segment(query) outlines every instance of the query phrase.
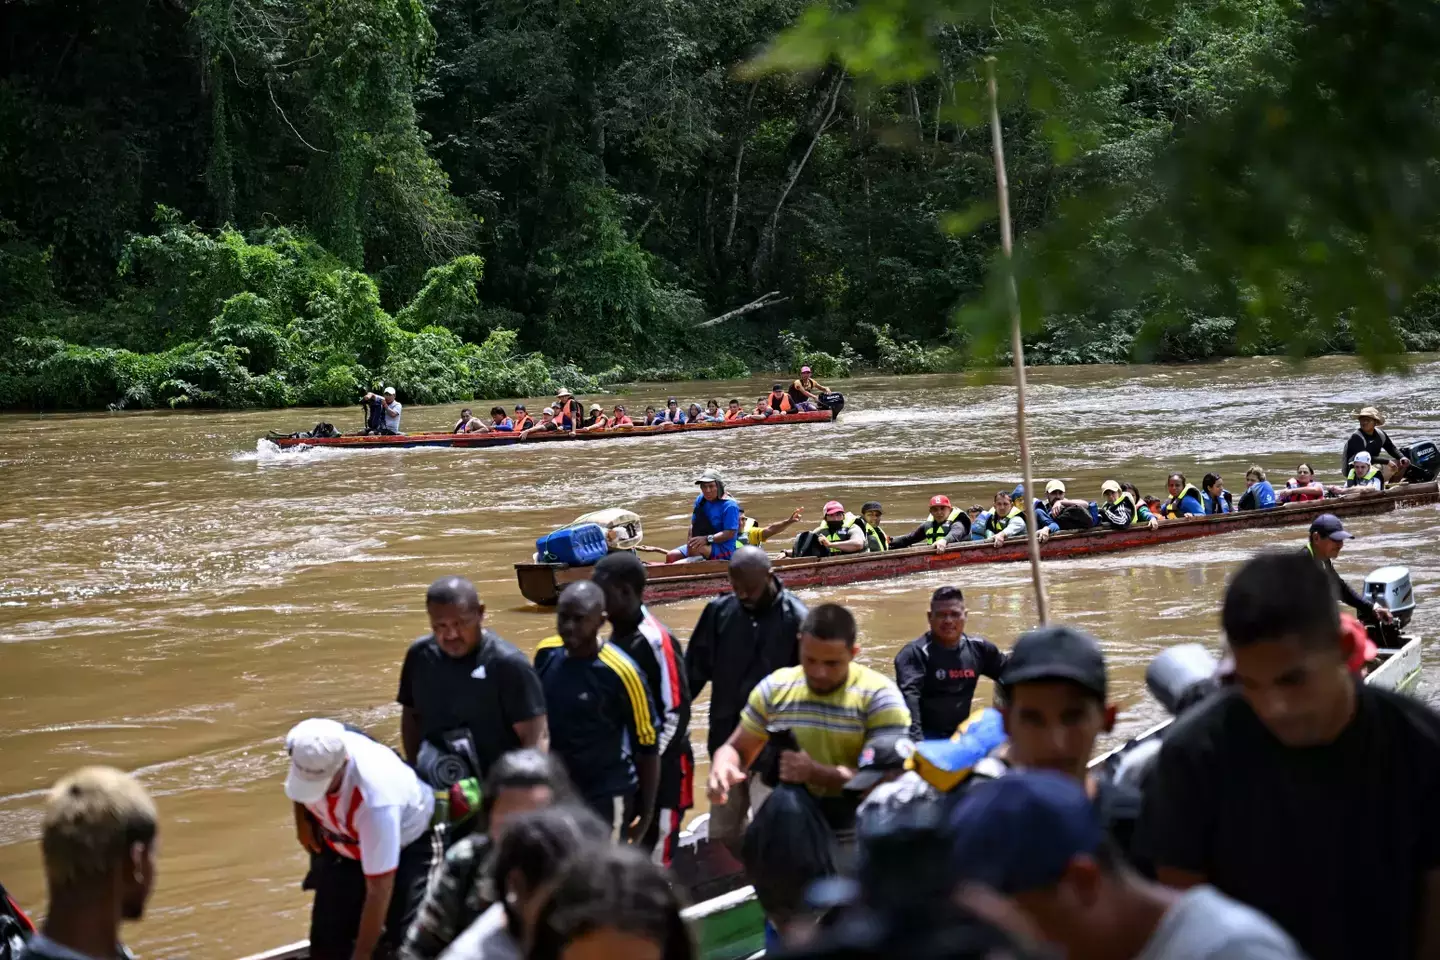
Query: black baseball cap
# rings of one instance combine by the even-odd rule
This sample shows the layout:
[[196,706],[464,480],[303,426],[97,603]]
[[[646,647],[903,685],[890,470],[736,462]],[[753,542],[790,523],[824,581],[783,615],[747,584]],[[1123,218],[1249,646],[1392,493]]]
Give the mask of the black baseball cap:
[[907,736],[896,734],[883,734],[875,737],[862,749],[857,765],[857,773],[843,786],[846,791],[862,792],[870,789],[883,780],[888,773],[904,769],[906,761],[914,752],[915,745]]
[[862,514],[871,511],[883,512],[882,505],[879,501],[870,501],[865,503],[864,503],[861,510]]
[[1107,693],[1107,675],[1103,653],[1097,639],[1085,631],[1069,626],[1058,625],[1042,627],[1028,631],[1018,638],[1010,653],[999,680],[1002,686],[1045,680],[1066,680],[1074,682],[1103,699]]
[[1336,516],[1328,513],[1317,516],[1310,525],[1309,532],[1311,536],[1318,534],[1330,540],[1342,542],[1353,538],[1353,534],[1346,531],[1341,520]]

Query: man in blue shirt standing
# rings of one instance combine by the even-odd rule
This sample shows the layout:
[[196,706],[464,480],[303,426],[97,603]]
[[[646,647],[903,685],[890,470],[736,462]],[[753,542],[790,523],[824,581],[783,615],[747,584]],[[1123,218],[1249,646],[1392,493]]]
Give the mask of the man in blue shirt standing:
[[641,669],[618,645],[600,641],[599,632],[606,619],[605,594],[592,582],[582,581],[567,586],[557,604],[557,636],[540,641],[534,663],[541,680],[549,716],[550,748],[564,763],[581,797],[611,825],[613,837],[618,841],[639,842],[651,827],[659,783],[658,730],[662,725]]
[[741,509],[739,503],[726,493],[722,475],[715,468],[707,468],[695,481],[701,491],[694,504],[688,541],[685,545],[667,553],[667,562],[678,562],[682,560],[727,559],[734,553],[740,527]]

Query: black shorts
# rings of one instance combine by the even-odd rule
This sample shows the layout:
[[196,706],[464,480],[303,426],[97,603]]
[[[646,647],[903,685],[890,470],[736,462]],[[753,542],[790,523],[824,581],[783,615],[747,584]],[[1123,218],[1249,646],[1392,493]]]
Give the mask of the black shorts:
[[[310,960],[351,960],[365,899],[366,881],[360,862],[328,851],[312,857],[310,873],[304,887],[315,891],[310,924]],[[395,884],[380,943],[398,950],[424,896],[431,867],[437,856],[436,847],[438,843],[435,832],[428,831],[402,850],[395,875]]]

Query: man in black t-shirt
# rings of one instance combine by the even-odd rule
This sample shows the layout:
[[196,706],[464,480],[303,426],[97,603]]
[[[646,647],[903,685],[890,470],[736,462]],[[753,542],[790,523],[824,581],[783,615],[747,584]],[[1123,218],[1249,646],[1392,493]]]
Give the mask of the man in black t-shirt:
[[1015,642],[997,684],[997,706],[1003,714],[1008,741],[1006,761],[1015,768],[1056,771],[1083,784],[1101,822],[1117,846],[1142,872],[1148,872],[1148,865],[1134,854],[1132,840],[1140,806],[1139,792],[1097,775],[1088,767],[1099,735],[1112,731],[1118,709],[1108,701],[1107,668],[1098,640],[1084,631],[1066,626],[1048,626],[1025,632]]
[[472,583],[462,578],[448,576],[430,585],[425,601],[433,633],[414,642],[408,650],[402,667],[397,700],[402,706],[401,731],[405,757],[432,786],[443,787],[430,763],[420,763],[423,744],[427,761],[433,752],[459,758],[468,769],[464,776],[483,777],[493,763],[506,752],[524,747],[548,748],[546,707],[538,675],[522,652],[482,626],[485,609]]
[[965,635],[966,609],[962,591],[957,586],[940,587],[932,596],[928,615],[930,631],[903,647],[894,660],[896,681],[905,698],[912,719],[911,740],[950,738],[969,715],[979,675],[997,680],[1006,661],[1005,654],[986,639]]
[[1182,888],[1205,882],[1269,915],[1283,926],[1313,960],[1412,960],[1440,955],[1440,716],[1413,699],[1358,683],[1347,667],[1349,636],[1342,632],[1329,575],[1309,557],[1289,551],[1252,558],[1232,579],[1224,600],[1223,625],[1234,659],[1235,685],[1194,708],[1172,727],[1147,782],[1136,844],[1153,858],[1161,881]]

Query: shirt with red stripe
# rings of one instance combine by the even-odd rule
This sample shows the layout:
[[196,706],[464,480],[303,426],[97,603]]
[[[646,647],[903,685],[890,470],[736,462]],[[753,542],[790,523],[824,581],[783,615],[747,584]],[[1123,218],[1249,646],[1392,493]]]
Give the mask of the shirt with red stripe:
[[658,744],[661,757],[661,783],[657,804],[659,808],[685,810],[693,806],[693,755],[689,740],[689,724],[692,700],[680,645],[669,629],[646,608],[642,608],[642,619],[638,627],[627,631],[614,631],[609,639],[631,656],[644,674],[652,698],[660,709],[662,721]]
[[391,749],[359,733],[343,732],[348,758],[339,786],[306,808],[317,820],[323,840],[340,856],[360,861],[366,876],[381,876],[397,869],[401,850],[424,835],[431,824],[435,795]]

